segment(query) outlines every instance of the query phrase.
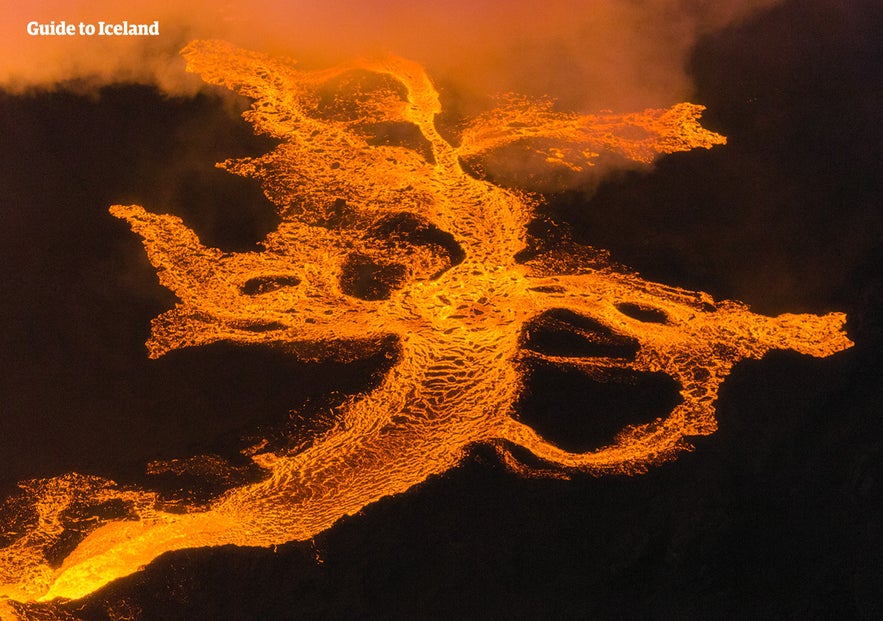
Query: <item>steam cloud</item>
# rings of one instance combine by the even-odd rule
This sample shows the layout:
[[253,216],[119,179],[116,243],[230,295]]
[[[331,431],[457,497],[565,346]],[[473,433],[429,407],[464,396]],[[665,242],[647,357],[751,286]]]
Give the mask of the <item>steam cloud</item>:
[[[691,96],[691,86],[683,65],[694,43],[702,35],[733,24],[779,0],[555,0],[537,1],[455,0],[443,4],[407,0],[330,2],[326,0],[217,2],[166,0],[133,2],[49,0],[38,4],[5,2],[0,41],[0,86],[15,93],[34,88],[55,88],[61,83],[94,86],[123,81],[153,83],[172,95],[187,95],[202,87],[196,77],[185,74],[178,50],[192,38],[223,38],[252,49],[291,56],[308,64],[327,63],[358,55],[392,52],[424,63],[441,88],[455,92],[465,112],[488,94],[512,91],[532,95],[551,95],[569,110],[592,111],[607,108],[621,110],[666,106]],[[160,22],[160,37],[28,36],[26,26],[29,21],[51,22]]]

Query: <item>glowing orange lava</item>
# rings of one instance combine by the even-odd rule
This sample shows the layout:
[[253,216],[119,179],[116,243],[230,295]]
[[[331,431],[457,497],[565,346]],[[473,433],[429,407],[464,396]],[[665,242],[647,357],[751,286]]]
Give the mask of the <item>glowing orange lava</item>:
[[[268,474],[263,481],[231,489],[207,508],[179,514],[161,511],[154,493],[121,489],[110,481],[75,474],[22,484],[21,502],[36,516],[6,538],[13,542],[0,552],[0,594],[19,601],[79,598],[174,549],[228,544],[262,546],[309,538],[384,496],[400,493],[457,465],[470,443],[492,443],[514,470],[529,471],[506,447],[521,446],[555,472],[638,473],[689,448],[684,437],[714,432],[717,390],[736,362],[781,348],[824,357],[852,345],[843,332],[844,314],[760,316],[740,303],[650,282],[607,265],[587,267],[562,252],[520,263],[514,257],[524,246],[536,199],[467,175],[463,167],[515,142],[570,170],[590,165],[603,152],[646,163],[659,154],[724,143],[723,137],[703,129],[697,120],[702,108],[691,104],[627,115],[582,116],[557,112],[549,102],[513,98],[464,127],[457,147],[439,135],[434,119],[441,110],[438,94],[420,66],[394,56],[321,71],[301,71],[292,63],[215,42],[196,41],[183,50],[190,70],[255,100],[245,119],[282,143],[266,156],[223,162],[229,172],[259,180],[283,219],[257,252],[228,253],[206,246],[178,217],[150,212],[138,206],[113,206],[110,213],[127,221],[140,237],[162,284],[178,295],[178,305],[153,320],[148,352],[153,359],[175,349],[220,341],[281,346],[305,358],[318,356],[311,343],[355,343],[355,352],[393,334],[398,340],[397,359],[379,386],[340,407],[335,427],[298,452],[248,452]],[[611,445],[584,454],[564,451],[518,420],[514,405],[522,389],[522,361],[529,357],[577,368],[596,378],[614,369],[668,374],[679,385],[681,401],[664,419],[623,429]],[[527,324],[552,309],[567,309],[598,327],[582,334],[588,341],[623,340],[635,348],[597,357],[556,356],[523,347]],[[88,534],[58,565],[47,562],[46,552],[65,532],[60,516],[72,506],[106,506],[118,506],[116,514],[89,521]]]

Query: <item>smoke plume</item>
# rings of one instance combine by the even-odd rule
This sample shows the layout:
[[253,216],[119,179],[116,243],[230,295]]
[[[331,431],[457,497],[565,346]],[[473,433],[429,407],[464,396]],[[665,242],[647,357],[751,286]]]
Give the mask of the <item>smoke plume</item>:
[[[466,111],[488,94],[510,92],[555,97],[564,108],[585,111],[665,106],[690,97],[692,88],[684,67],[688,54],[699,37],[739,21],[779,0],[555,0],[537,1],[455,0],[440,5],[426,1],[390,0],[383,3],[273,0],[228,2],[162,0],[121,3],[104,0],[50,0],[39,3],[4,2],[0,41],[0,86],[15,93],[35,88],[88,87],[117,82],[151,83],[174,95],[187,95],[202,87],[195,77],[185,74],[178,50],[192,38],[222,38],[245,47],[293,57],[309,65],[328,63],[354,56],[390,52],[424,63],[441,88],[450,90]],[[159,37],[33,36],[27,33],[28,22],[61,22],[74,23],[160,22]]]

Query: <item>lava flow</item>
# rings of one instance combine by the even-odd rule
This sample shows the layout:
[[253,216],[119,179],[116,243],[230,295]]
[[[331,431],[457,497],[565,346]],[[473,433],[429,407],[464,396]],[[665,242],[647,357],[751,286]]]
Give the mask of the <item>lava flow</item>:
[[[684,437],[713,433],[718,389],[736,362],[779,348],[824,357],[853,345],[843,332],[844,314],[761,316],[740,303],[650,282],[596,258],[590,266],[561,249],[518,262],[538,199],[472,175],[492,153],[515,146],[571,171],[593,165],[602,155],[649,163],[659,154],[723,144],[726,139],[699,126],[700,106],[689,104],[625,115],[580,116],[556,111],[551,103],[512,97],[462,128],[457,147],[439,133],[434,121],[441,110],[438,94],[421,66],[393,56],[320,71],[299,70],[292,62],[242,50],[221,42],[197,40],[184,49],[189,71],[255,100],[245,119],[281,143],[265,156],[227,161],[219,165],[232,173],[258,179],[283,220],[256,252],[228,253],[207,246],[177,217],[119,204],[110,209],[139,235],[162,284],[178,296],[177,306],[154,319],[147,349],[153,359],[175,349],[222,341],[281,348],[306,359],[371,351],[384,339],[397,339],[396,360],[377,388],[354,397],[337,410],[335,426],[294,451],[252,447],[248,454],[267,474],[261,481],[234,487],[206,506],[175,513],[164,511],[155,492],[122,488],[108,480],[76,474],[21,483],[19,520],[2,533],[8,545],[0,551],[0,595],[18,602],[82,597],[117,578],[129,575],[169,550],[227,544],[265,546],[309,538],[385,496],[400,493],[459,464],[470,444],[495,445],[503,461],[518,472],[637,474],[690,448]],[[587,452],[565,451],[519,420],[515,405],[522,391],[525,360],[578,369],[601,381],[620,371],[666,374],[679,386],[680,401],[665,418],[624,428],[609,445]],[[597,347],[599,356],[574,356],[526,348],[526,329],[557,311],[567,311],[585,320],[572,331]],[[68,533],[71,506],[89,514],[78,522],[80,540],[61,560],[46,557]],[[525,449],[534,457],[517,459],[511,448]]]

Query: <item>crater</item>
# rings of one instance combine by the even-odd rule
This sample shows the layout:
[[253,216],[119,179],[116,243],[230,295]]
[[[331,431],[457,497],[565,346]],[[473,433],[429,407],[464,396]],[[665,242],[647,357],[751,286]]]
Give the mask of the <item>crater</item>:
[[553,356],[578,357],[606,357],[632,359],[640,348],[640,344],[636,339],[619,334],[597,321],[565,309],[552,309],[536,317],[527,323],[523,335],[522,348]]
[[382,104],[388,100],[407,101],[407,91],[404,85],[392,76],[361,69],[354,69],[343,73],[336,77],[328,80],[316,91],[315,112],[319,117],[327,120],[349,122],[362,121],[367,117],[375,116],[381,117]]
[[296,286],[300,284],[301,280],[295,276],[260,276],[248,280],[242,285],[241,289],[242,293],[251,296],[263,294],[283,288]]
[[430,222],[414,214],[406,212],[400,212],[386,217],[375,223],[367,234],[380,241],[385,241],[391,239],[400,239],[416,246],[435,246],[448,255],[451,266],[459,265],[465,258],[465,252],[452,235]]
[[369,256],[358,253],[352,253],[346,258],[341,267],[340,283],[342,291],[346,294],[363,300],[374,301],[388,299],[394,290],[400,287],[404,282],[407,272],[405,266],[398,263],[383,264],[376,262]]
[[421,155],[428,164],[435,165],[435,159],[431,144],[416,124],[407,122],[400,122],[387,121],[362,125],[361,130],[367,143],[372,146],[396,146],[411,150]]
[[629,317],[643,322],[665,324],[668,320],[667,314],[663,311],[649,306],[627,302],[615,304],[615,307],[623,314]]
[[567,451],[584,452],[599,449],[614,442],[617,434],[628,426],[645,424],[666,416],[682,401],[679,384],[666,374],[639,372],[628,369],[604,369],[590,377],[580,370],[539,362],[526,365],[525,388],[517,405],[518,419],[531,427],[547,440]]

